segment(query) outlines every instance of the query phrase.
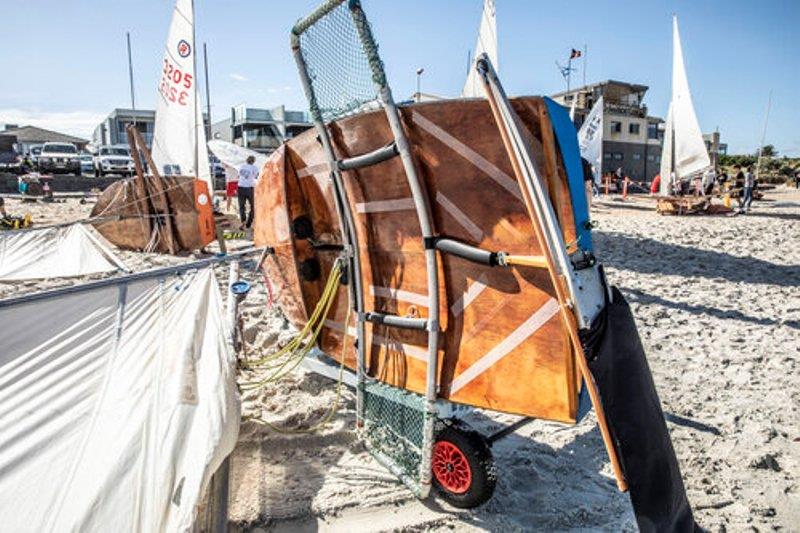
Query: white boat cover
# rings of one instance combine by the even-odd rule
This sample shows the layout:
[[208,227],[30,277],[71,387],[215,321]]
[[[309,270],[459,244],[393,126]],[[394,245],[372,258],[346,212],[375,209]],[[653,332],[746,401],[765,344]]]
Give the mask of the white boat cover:
[[464,85],[461,96],[471,98],[480,97],[484,97],[485,93],[481,79],[475,67],[475,62],[485,52],[493,65],[495,70],[499,73],[498,50],[496,20],[495,0],[484,0],[481,22],[476,46],[473,55],[473,60]]
[[4,281],[77,276],[115,271],[119,269],[128,270],[122,261],[115,256],[111,249],[82,224],[78,223],[67,226],[0,232],[0,280]]
[[578,132],[578,140],[581,157],[586,159],[591,164],[595,183],[600,185],[601,181],[602,165],[603,126],[604,102],[602,95],[594,105]]
[[249,156],[255,157],[255,166],[261,170],[268,160],[267,156],[255,151],[235,144],[227,141],[215,139],[208,142],[208,147],[217,158],[223,163],[237,169],[244,165]]
[[179,175],[194,176],[207,182],[209,191],[213,195],[214,188],[210,172],[205,130],[195,69],[196,63],[196,50],[194,36],[194,13],[192,0],[177,0],[175,7],[161,67],[162,71],[158,90],[155,122],[152,146],[152,158],[162,175]]
[[660,194],[665,195],[669,194],[671,172],[674,170],[676,179],[682,179],[707,169],[711,164],[695,112],[689,87],[683,58],[681,42],[678,27],[677,17],[673,17],[673,52],[672,95],[665,128],[665,140],[662,152]]
[[235,386],[235,361],[227,343],[219,290],[211,268],[177,276],[143,279],[137,275],[75,287],[41,298],[0,302],[0,327],[3,344],[0,357],[0,530],[17,532],[173,532],[189,530],[195,520],[196,507],[214,472],[235,446],[241,408]]

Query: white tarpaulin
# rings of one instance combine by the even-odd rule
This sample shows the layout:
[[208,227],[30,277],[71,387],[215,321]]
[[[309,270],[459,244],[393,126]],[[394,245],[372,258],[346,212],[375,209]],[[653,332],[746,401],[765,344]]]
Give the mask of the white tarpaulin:
[[600,184],[601,180],[602,165],[603,123],[604,103],[602,95],[597,101],[586,118],[578,133],[578,140],[581,157],[585,158],[592,166],[595,183]]
[[80,223],[67,226],[0,232],[0,280],[18,280],[76,276],[115,271],[119,269],[127,270],[126,266],[118,259],[110,249]]
[[268,160],[267,156],[253,150],[239,146],[230,142],[216,139],[208,142],[208,147],[212,152],[221,162],[234,168],[238,169],[245,164],[248,157],[252,156],[256,159],[254,164],[260,171]]
[[195,69],[194,14],[192,0],[177,0],[166,45],[158,91],[155,122],[152,146],[152,157],[160,172],[165,175],[179,175],[194,176],[207,182],[212,196],[214,189],[210,171],[205,132]]
[[671,181],[670,177],[673,169],[678,180],[702,171],[711,166],[708,154],[694,109],[685,68],[678,26],[677,17],[673,17],[673,50],[672,95],[665,128],[665,141],[662,153],[660,194],[665,195],[670,193]]
[[480,76],[475,68],[475,61],[484,53],[486,53],[495,70],[499,73],[498,53],[495,0],[484,0],[484,4],[482,14],[478,38],[473,55],[473,59],[461,96],[464,97],[484,97],[485,93]]
[[227,344],[220,293],[211,268],[178,276],[164,274],[159,278],[136,275],[55,291],[52,295],[0,302],[0,429],[0,530],[16,532],[173,532],[189,530],[195,518],[196,507],[213,473],[236,445],[241,410],[235,384],[235,360]]

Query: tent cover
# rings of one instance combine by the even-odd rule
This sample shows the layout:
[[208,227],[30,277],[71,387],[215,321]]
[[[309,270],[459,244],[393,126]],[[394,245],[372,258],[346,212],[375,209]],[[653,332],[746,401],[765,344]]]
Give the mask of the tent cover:
[[236,444],[241,409],[235,386],[234,359],[227,344],[220,293],[211,268],[178,276],[142,278],[142,274],[55,291],[49,295],[0,301],[0,331],[4,342],[0,355],[0,495],[0,530],[19,532],[86,531],[186,531],[193,525],[198,503],[212,475]]
[[126,266],[115,256],[108,246],[104,244],[82,224],[78,223],[67,226],[0,232],[0,281],[6,281],[86,275],[113,271],[119,269],[127,270]]

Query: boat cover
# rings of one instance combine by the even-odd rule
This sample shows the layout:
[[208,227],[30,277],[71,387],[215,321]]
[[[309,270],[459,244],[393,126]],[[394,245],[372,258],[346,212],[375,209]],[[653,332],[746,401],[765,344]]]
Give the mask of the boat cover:
[[140,275],[58,291],[49,296],[0,302],[0,329],[3,345],[0,356],[0,530],[19,532],[82,531],[188,531],[193,524],[197,505],[213,473],[235,446],[241,410],[235,384],[234,359],[226,341],[220,293],[211,268],[177,277],[140,279]]
[[77,223],[68,226],[12,231],[0,233],[0,280],[18,280],[78,276],[128,269],[114,254],[111,249],[81,224]]
[[601,327],[594,334],[595,342],[590,342],[587,352],[590,369],[598,387],[627,482],[638,525],[642,532],[689,532],[697,530],[686,494],[679,467],[665,421],[661,405],[630,308],[619,290],[614,286],[611,302],[607,305]]

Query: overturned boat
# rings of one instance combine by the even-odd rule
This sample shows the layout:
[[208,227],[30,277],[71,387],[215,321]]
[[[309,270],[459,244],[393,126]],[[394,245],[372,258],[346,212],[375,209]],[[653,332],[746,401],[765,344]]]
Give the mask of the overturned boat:
[[[292,45],[316,128],[290,140],[267,161],[256,192],[255,243],[275,249],[263,266],[289,319],[302,331],[313,331],[321,349],[356,372],[358,433],[374,456],[423,499],[433,486],[454,506],[473,507],[490,498],[496,479],[489,446],[516,426],[490,436],[480,435],[459,419],[456,403],[537,418],[574,423],[593,405],[619,488],[630,491],[640,525],[666,530],[691,530],[694,524],[650,372],[630,312],[619,291],[608,286],[593,253],[577,135],[565,109],[544,97],[507,98],[486,54],[475,62],[487,99],[460,99],[396,106],[372,34],[359,1],[329,1],[293,28]],[[338,53],[356,61],[331,62],[327,43],[336,37]],[[374,84],[371,91],[360,90],[359,75]]]

